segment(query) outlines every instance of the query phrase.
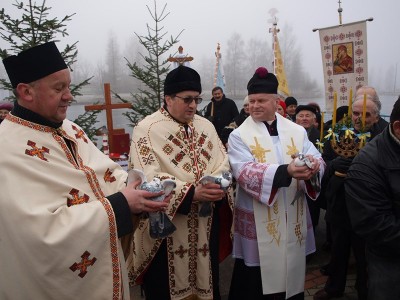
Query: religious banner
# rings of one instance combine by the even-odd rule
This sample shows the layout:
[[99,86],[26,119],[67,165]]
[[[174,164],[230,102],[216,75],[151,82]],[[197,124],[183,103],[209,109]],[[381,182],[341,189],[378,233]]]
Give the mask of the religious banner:
[[278,89],[279,94],[286,96],[290,96],[290,92],[289,88],[285,71],[284,64],[282,56],[278,39],[277,35],[277,31],[275,28],[274,33],[274,44],[273,48],[274,52],[274,73],[276,76],[278,80],[279,84]]
[[222,56],[220,52],[220,45],[218,44],[217,48],[217,52],[215,52],[216,58],[216,62],[214,76],[214,80],[213,87],[220,86],[225,93],[226,82],[222,63]]
[[334,94],[337,93],[337,107],[351,104],[351,93],[361,86],[368,84],[367,46],[367,38],[366,21],[360,21],[327,28],[319,29],[322,56],[325,88],[325,107],[327,111],[333,111]]

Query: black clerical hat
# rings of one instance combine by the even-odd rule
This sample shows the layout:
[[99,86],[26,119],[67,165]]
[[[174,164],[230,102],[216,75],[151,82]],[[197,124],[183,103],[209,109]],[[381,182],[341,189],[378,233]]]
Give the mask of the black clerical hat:
[[68,68],[62,56],[58,50],[54,42],[49,42],[47,43],[30,48],[21,52],[17,55],[10,56],[4,59],[3,62],[13,88],[16,88],[19,83],[29,83],[47,76],[55,72]]
[[169,72],[166,77],[164,84],[164,95],[170,95],[178,93],[184,91],[196,91],[200,93],[202,90],[200,76],[194,69],[181,65]]
[[266,93],[267,94],[277,94],[278,84],[279,84],[277,79],[275,75],[271,73],[269,73],[267,69],[263,67],[258,67],[253,76],[249,81],[247,86],[248,94]]

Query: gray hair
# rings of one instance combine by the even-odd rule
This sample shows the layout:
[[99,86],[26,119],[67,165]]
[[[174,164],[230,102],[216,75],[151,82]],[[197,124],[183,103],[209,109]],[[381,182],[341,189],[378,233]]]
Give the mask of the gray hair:
[[[375,105],[375,113],[378,115],[380,115],[380,112],[382,105],[380,101],[378,96],[372,96],[368,94],[366,94],[366,99],[372,101]],[[353,102],[352,105],[354,108],[354,103],[356,102],[364,99],[364,95],[358,95]]]
[[[371,86],[360,86],[356,91],[355,98],[353,103],[361,99],[364,99],[364,94],[367,94],[367,99],[372,101],[375,104],[378,115],[379,114],[382,106],[377,92],[375,88]],[[372,93],[366,93],[365,90],[372,90]]]

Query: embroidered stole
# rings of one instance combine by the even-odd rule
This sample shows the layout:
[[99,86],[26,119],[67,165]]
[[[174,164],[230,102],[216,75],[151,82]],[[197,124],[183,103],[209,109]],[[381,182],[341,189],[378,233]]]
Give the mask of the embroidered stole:
[[[305,275],[305,243],[307,230],[305,197],[302,197],[291,206],[296,193],[298,182],[293,179],[291,185],[287,188],[280,188],[274,198],[269,200],[267,205],[253,199],[253,205],[256,227],[263,289],[263,294],[270,294],[286,291],[287,298],[303,291]],[[250,117],[239,127],[241,139],[251,150],[256,161],[260,163],[273,164],[280,163],[271,137],[265,125],[261,122],[256,122]],[[289,164],[292,159],[291,155],[297,152],[301,152],[303,148],[304,134],[300,127],[294,123],[276,114],[279,139],[281,145],[284,164]],[[270,190],[263,194],[270,195]],[[267,179],[273,181],[272,177]]]

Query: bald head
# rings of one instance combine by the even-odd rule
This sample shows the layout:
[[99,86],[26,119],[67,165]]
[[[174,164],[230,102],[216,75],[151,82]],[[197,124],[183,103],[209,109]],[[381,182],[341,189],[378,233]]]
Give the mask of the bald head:
[[375,88],[374,88],[370,86],[363,86],[359,88],[356,91],[353,103],[353,107],[356,101],[363,100],[365,95],[367,96],[367,100],[371,100],[375,105],[376,109],[375,110],[378,115],[380,115],[381,108],[382,106]]

